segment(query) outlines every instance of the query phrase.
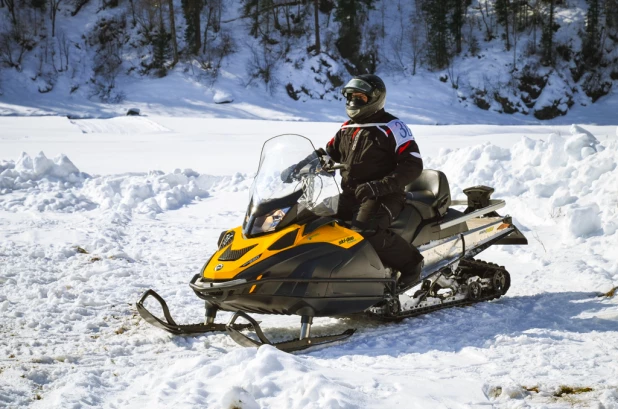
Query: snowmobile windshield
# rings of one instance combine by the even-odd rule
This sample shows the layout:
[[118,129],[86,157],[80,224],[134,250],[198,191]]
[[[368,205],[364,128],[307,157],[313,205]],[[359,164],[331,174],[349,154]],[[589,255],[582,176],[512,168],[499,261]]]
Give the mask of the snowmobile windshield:
[[290,225],[299,213],[308,211],[318,216],[331,216],[336,214],[339,194],[339,189],[333,174],[324,171],[320,160],[311,141],[300,135],[285,134],[269,139],[263,146],[258,169],[250,193],[250,200],[243,226],[245,236],[250,237],[276,230],[278,226]]

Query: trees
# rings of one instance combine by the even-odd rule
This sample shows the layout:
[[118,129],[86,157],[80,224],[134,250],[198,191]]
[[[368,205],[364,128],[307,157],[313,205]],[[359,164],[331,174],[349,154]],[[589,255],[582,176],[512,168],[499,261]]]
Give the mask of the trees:
[[542,54],[541,63],[546,66],[553,65],[554,61],[553,44],[554,27],[555,23],[554,22],[555,0],[548,0],[548,7],[546,19],[543,23],[541,42],[541,46]]
[[4,0],[4,2],[6,5],[10,14],[11,14],[11,20],[14,26],[17,25],[17,20],[15,12],[15,0]]
[[595,66],[600,62],[601,46],[601,35],[599,25],[599,21],[600,7],[599,0],[588,0],[588,4],[589,6],[586,17],[586,28],[583,34],[582,51],[582,55],[585,63],[589,66]]
[[421,5],[427,26],[427,60],[430,67],[436,69],[442,69],[448,66],[451,56],[451,41],[448,18],[449,14],[449,10],[448,3],[444,1],[423,0]]
[[362,26],[366,17],[367,10],[373,7],[374,0],[339,0],[335,9],[335,21],[340,22],[339,33],[339,37],[336,41],[336,46],[341,56],[351,62],[353,66],[347,69],[353,73],[362,73],[367,72],[370,65],[371,56],[360,52],[362,37]]
[[168,7],[170,23],[171,38],[172,44],[172,50],[173,60],[171,65],[174,66],[178,63],[179,58],[178,53],[178,46],[176,34],[175,15],[174,13],[173,0],[168,0]]
[[60,4],[62,0],[49,0],[50,12],[50,18],[52,25],[52,37],[55,37],[55,33],[56,17]]
[[182,7],[186,22],[185,37],[189,52],[196,55],[199,54],[201,47],[201,15],[204,5],[203,0],[181,0]]
[[321,49],[320,39],[319,18],[319,0],[314,0],[314,21],[315,41],[315,45],[316,53],[320,55]]
[[507,51],[510,50],[509,22],[510,16],[510,9],[511,7],[510,0],[496,0],[495,4],[495,8],[498,22],[504,25],[505,29],[505,46]]
[[455,43],[455,51],[458,55],[462,50],[462,31],[466,13],[465,12],[466,8],[465,3],[464,5],[465,0],[450,0],[451,16],[450,26],[450,30],[453,36]]

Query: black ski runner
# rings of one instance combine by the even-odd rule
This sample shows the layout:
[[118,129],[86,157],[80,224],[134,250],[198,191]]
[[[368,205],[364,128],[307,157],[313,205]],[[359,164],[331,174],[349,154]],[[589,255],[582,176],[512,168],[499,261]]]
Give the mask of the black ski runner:
[[[208,323],[190,324],[183,325],[176,323],[173,319],[166,303],[160,295],[153,290],[147,290],[136,304],[137,311],[144,320],[154,326],[176,335],[186,336],[187,335],[196,335],[211,332],[222,332],[227,330],[227,324]],[[143,302],[149,297],[153,297],[160,305],[163,311],[165,321],[153,315],[144,307]],[[243,329],[250,328],[250,325],[238,324],[234,328],[239,330]]]
[[[293,352],[302,350],[319,345],[328,344],[346,339],[355,333],[355,329],[349,329],[339,334],[314,337],[297,338],[292,340],[275,343],[272,342],[264,335],[258,322],[242,311],[237,311],[229,322],[227,327],[227,331],[231,338],[240,345],[246,347],[259,347],[263,345],[270,345],[285,352]],[[259,341],[242,334],[238,329],[238,324],[234,323],[240,316],[249,322]]]

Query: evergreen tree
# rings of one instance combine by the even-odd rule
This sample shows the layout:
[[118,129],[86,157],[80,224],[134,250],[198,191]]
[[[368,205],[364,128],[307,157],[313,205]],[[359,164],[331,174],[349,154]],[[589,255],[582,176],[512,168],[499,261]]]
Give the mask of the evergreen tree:
[[155,34],[153,38],[153,59],[150,68],[157,69],[157,75],[161,77],[165,76],[167,72],[165,65],[166,60],[168,59],[171,53],[171,49],[170,44],[171,37],[170,33],[167,33],[164,27],[160,27]]
[[32,8],[36,9],[45,10],[47,0],[31,0],[30,4]]
[[201,13],[204,6],[204,0],[182,0],[181,4],[185,18],[186,23],[185,34],[184,36],[190,53],[195,54],[199,53],[201,46]]
[[554,23],[555,0],[548,0],[549,5],[548,6],[547,17],[543,24],[541,40],[542,59],[541,61],[543,65],[553,65],[554,61],[553,45]]
[[445,1],[423,0],[421,7],[424,13],[427,26],[427,60],[430,67],[437,69],[443,69],[450,63],[451,55],[451,40],[449,27],[448,14],[449,9],[448,5]]
[[618,0],[604,0],[605,5],[604,10],[606,26],[609,36],[614,40],[612,41],[618,42]]
[[510,46],[509,27],[510,0],[496,0],[495,4],[495,8],[497,17],[497,21],[505,27],[505,46],[507,51],[510,50],[511,44]]
[[[373,7],[374,0],[339,0],[337,3],[334,16],[336,21],[340,23],[339,30],[339,37],[336,41],[337,48],[342,57],[354,64],[355,71],[360,72],[365,72],[372,71],[371,62],[372,56],[365,54],[361,54],[360,49],[362,38],[362,29],[361,25],[363,18],[367,11]],[[373,65],[376,64],[374,59]]]
[[450,30],[452,34],[455,44],[455,50],[457,54],[461,53],[462,49],[462,32],[464,21],[465,10],[466,6],[464,3],[465,0],[450,0],[451,15]]
[[585,62],[590,66],[594,66],[599,63],[601,50],[600,49],[600,40],[599,19],[600,9],[599,0],[588,0],[589,7],[586,18],[586,29],[583,40],[582,52]]

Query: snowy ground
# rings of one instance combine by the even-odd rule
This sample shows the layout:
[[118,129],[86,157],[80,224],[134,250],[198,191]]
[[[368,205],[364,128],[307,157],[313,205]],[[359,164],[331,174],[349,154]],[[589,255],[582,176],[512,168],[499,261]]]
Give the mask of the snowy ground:
[[[507,199],[507,209],[529,239],[529,246],[496,248],[484,252],[481,258],[505,265],[513,276],[509,294],[497,301],[461,309],[453,309],[393,324],[344,319],[316,318],[315,335],[359,328],[350,341],[293,356],[265,346],[258,350],[241,348],[224,334],[176,338],[141,321],[133,304],[143,291],[153,287],[167,300],[178,323],[200,321],[204,308],[186,283],[214,250],[219,231],[240,224],[260,146],[267,137],[284,132],[303,133],[322,146],[338,127],[332,123],[298,123],[157,117],[70,121],[65,118],[0,118],[0,407],[67,408],[384,408],[464,408],[492,406],[498,408],[618,408],[618,297],[598,296],[618,285],[618,186],[618,132],[615,126],[551,127],[477,126],[413,127],[427,165],[447,172],[454,197],[469,185],[484,184],[496,187],[495,197]],[[298,317],[256,316],[269,334],[278,339],[297,336]],[[591,388],[588,392],[556,396],[561,386]]]

